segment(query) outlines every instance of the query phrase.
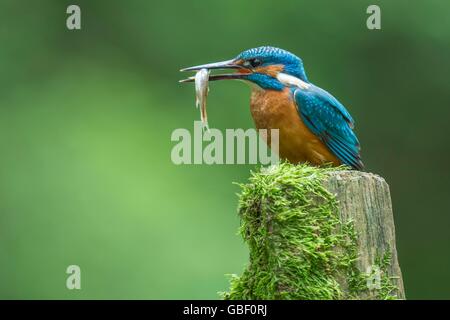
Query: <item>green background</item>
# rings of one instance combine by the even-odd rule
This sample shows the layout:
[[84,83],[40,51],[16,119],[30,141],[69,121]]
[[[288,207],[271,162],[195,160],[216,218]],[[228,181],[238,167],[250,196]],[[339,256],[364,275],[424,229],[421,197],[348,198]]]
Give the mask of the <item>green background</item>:
[[[310,80],[334,94],[354,116],[367,170],[382,175],[390,183],[396,224],[398,252],[408,298],[450,298],[450,169],[450,92],[449,88],[450,54],[450,2],[444,0],[422,1],[272,1],[15,1],[1,1],[0,9],[0,298],[34,298],[214,299],[229,286],[225,274],[241,272],[247,260],[247,248],[236,233],[240,222],[236,213],[238,187],[231,182],[246,182],[251,165],[175,166],[170,159],[172,131],[177,128],[191,128],[200,115],[194,107],[194,86],[178,84],[180,67],[228,59],[245,49],[268,44],[285,48],[302,57]],[[210,126],[221,129],[253,127],[249,109],[249,87],[240,82],[212,83],[208,104]],[[74,3],[80,5],[82,12],[82,31],[66,30],[66,6]],[[366,6],[379,3],[382,11],[382,31],[371,31],[366,28]],[[82,290],[66,290],[66,269],[69,264],[80,265],[82,274]]]

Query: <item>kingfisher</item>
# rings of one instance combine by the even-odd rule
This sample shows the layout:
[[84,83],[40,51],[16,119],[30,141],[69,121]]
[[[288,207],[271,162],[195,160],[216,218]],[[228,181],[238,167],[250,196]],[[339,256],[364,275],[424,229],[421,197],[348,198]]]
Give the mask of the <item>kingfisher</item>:
[[[310,82],[306,75],[302,59],[286,50],[270,46],[264,46],[244,51],[231,60],[212,63],[182,69],[179,71],[197,71],[203,69],[211,70],[215,69],[228,70],[234,70],[229,73],[211,74],[209,80],[242,80],[252,85],[250,107],[252,118],[257,129],[266,129],[268,133],[273,129],[279,129],[279,157],[292,163],[307,163],[318,166],[328,164],[335,166],[345,165],[356,170],[363,170],[363,164],[360,154],[360,144],[354,132],[354,120],[345,107],[330,93]],[[189,82],[194,81],[192,77],[180,82]],[[270,135],[266,140],[270,147]]]

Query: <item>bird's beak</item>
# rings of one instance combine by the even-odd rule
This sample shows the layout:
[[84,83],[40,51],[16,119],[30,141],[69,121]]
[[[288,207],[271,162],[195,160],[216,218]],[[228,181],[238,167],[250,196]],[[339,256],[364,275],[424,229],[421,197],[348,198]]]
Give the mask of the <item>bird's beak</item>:
[[[234,69],[239,71],[235,73],[224,74],[210,75],[209,80],[210,81],[229,79],[241,79],[252,71],[249,69],[237,63],[235,59],[225,61],[212,63],[196,66],[181,69],[180,72],[193,71],[198,71],[202,69],[212,70],[215,69]],[[195,81],[195,77],[190,77],[179,81],[181,82],[191,82]]]

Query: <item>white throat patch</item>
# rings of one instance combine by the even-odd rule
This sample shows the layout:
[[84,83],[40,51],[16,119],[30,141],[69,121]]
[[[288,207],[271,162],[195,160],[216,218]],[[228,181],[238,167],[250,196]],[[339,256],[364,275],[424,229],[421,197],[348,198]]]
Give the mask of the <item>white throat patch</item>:
[[294,76],[284,73],[278,73],[277,78],[279,81],[285,85],[292,86],[296,86],[299,88],[303,89],[307,89],[311,86],[309,84]]

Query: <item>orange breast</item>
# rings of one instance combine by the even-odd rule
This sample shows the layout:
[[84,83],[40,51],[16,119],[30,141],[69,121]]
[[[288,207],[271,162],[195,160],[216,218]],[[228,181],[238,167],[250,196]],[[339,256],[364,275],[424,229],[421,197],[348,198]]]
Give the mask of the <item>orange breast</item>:
[[[295,104],[287,87],[284,91],[265,90],[253,89],[251,97],[251,113],[257,129],[268,129],[270,134],[270,129],[279,129],[279,154],[280,158],[285,159],[293,163],[306,162],[317,165],[325,163],[331,163],[335,165],[340,165],[341,163],[337,157],[332,153],[320,139],[311,132],[303,122],[300,117]],[[267,143],[270,145],[270,135]]]

